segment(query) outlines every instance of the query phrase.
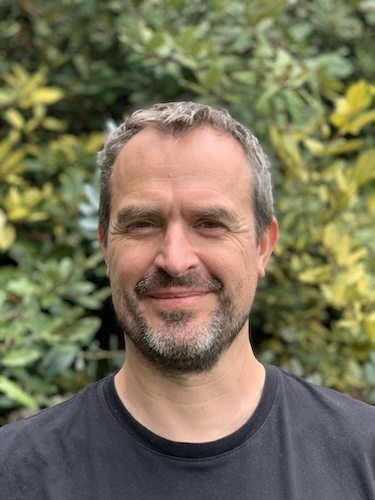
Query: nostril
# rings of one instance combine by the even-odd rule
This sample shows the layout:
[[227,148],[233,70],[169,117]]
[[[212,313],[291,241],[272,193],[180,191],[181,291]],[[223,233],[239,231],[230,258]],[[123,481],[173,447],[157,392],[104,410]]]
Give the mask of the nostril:
[[155,258],[155,266],[162,269],[171,276],[176,277],[181,276],[198,265],[199,260],[195,251],[186,241],[180,242],[174,241],[169,244],[162,247]]

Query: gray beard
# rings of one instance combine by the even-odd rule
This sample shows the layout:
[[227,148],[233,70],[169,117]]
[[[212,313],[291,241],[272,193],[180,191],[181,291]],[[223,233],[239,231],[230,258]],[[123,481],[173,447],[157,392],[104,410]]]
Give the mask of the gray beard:
[[234,305],[231,299],[223,290],[223,285],[213,277],[206,284],[206,288],[218,294],[219,303],[206,324],[194,324],[193,318],[194,313],[190,311],[160,311],[158,316],[164,320],[164,327],[152,328],[148,323],[147,316],[139,309],[139,300],[154,286],[184,286],[203,283],[199,277],[179,278],[173,278],[160,271],[156,276],[143,279],[136,285],[135,290],[137,298],[129,295],[122,295],[122,305],[119,309],[128,313],[120,315],[117,310],[118,321],[125,334],[133,343],[141,355],[159,370],[165,373],[174,375],[205,372],[211,370],[222,354],[233,342],[243,327],[249,316],[249,311],[241,315],[235,311]]

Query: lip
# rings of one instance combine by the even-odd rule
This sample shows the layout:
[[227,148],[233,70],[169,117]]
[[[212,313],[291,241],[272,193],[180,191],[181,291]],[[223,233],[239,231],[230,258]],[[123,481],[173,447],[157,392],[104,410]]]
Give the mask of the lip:
[[164,291],[158,291],[152,292],[147,295],[147,298],[151,300],[155,303],[163,307],[186,307],[195,304],[207,296],[210,292],[205,291],[193,290],[168,290]]

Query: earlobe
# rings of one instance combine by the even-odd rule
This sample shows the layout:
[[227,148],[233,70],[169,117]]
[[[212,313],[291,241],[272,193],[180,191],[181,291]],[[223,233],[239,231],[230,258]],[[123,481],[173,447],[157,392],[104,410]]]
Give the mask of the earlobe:
[[278,240],[279,230],[277,221],[274,217],[271,222],[265,231],[261,239],[259,244],[258,265],[258,277],[262,279],[265,275],[266,267],[268,263],[269,259]]

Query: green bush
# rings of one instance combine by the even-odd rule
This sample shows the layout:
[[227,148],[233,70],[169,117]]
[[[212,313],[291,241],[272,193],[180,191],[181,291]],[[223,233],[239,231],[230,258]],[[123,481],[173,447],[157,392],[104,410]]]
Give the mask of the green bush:
[[100,308],[103,300],[109,293],[108,288],[99,290],[94,282],[88,280],[87,275],[94,270],[97,277],[104,273],[100,251],[93,251],[84,239],[79,222],[81,205],[85,199],[82,185],[93,178],[93,154],[102,144],[104,134],[92,134],[79,138],[60,132],[66,128],[64,123],[47,115],[48,107],[63,98],[63,93],[59,88],[46,85],[46,72],[41,70],[32,75],[26,72],[21,65],[15,64],[12,71],[4,75],[5,82],[0,91],[1,104],[3,108],[5,138],[0,143],[0,249],[3,255],[0,271],[0,355],[1,367],[0,390],[0,408],[12,407],[16,403],[27,406],[48,406],[48,397],[60,392],[63,387],[57,379],[63,373],[67,377],[72,366],[77,373],[76,378],[70,374],[71,388],[80,386],[90,380],[90,374],[86,373],[95,355],[94,337],[101,319],[87,312]]
[[[106,120],[119,121],[135,107],[162,100],[191,99],[226,107],[258,135],[274,165],[276,208],[281,227],[281,238],[266,279],[261,282],[252,320],[252,333],[259,356],[305,377],[375,402],[374,295],[374,111],[373,104],[375,73],[371,48],[375,0],[315,0],[311,2],[284,0],[212,0],[128,0],[75,0],[15,2],[6,0],[0,5],[0,73],[4,76],[0,87],[1,131],[0,160],[0,412],[20,406],[53,404],[55,394],[65,397],[99,375],[98,359],[111,356],[98,346],[97,333],[102,321],[106,336],[113,334],[102,308],[108,296],[100,253],[94,242],[97,195],[95,152],[101,147]],[[118,354],[114,337],[115,359],[107,368],[114,369]]]
[[279,128],[271,127],[271,137],[285,169],[283,175],[283,194],[279,193],[277,207],[281,225],[281,237],[271,269],[271,276],[260,298],[264,328],[273,338],[263,344],[262,357],[316,382],[375,401],[375,259],[374,219],[375,211],[375,149],[372,137],[366,135],[366,126],[375,122],[375,110],[371,109],[375,87],[360,81],[349,87],[345,94],[332,97],[336,109],[327,117],[318,112],[313,119],[303,126]]

